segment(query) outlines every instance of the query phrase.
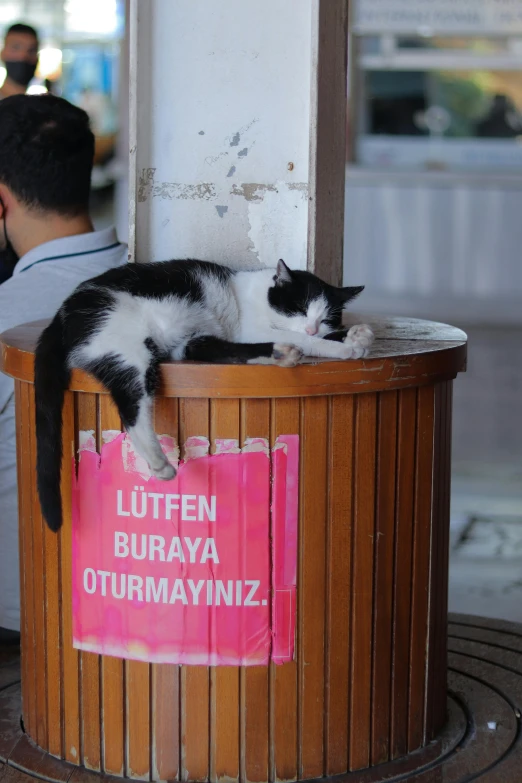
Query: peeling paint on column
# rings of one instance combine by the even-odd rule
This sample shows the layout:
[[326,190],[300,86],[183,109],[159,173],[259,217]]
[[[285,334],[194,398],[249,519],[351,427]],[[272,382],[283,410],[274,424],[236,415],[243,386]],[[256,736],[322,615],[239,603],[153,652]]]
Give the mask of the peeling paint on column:
[[215,209],[218,213],[219,217],[222,218],[228,211],[228,206],[216,205]]
[[138,185],[138,202],[143,203],[147,201],[150,197],[171,200],[179,199],[186,200],[204,200],[208,201],[216,198],[216,188],[215,184],[206,182],[194,184],[190,184],[171,182],[165,182],[155,183],[156,168],[146,168],[141,170]]
[[247,146],[240,151],[238,152],[238,156],[239,158],[246,157],[248,154],[248,150]]
[[233,176],[233,175],[236,171],[236,167],[234,166],[232,166],[229,170],[228,175],[227,173],[227,178],[229,178]]
[[270,186],[266,186],[260,191],[246,189],[253,196],[248,201],[249,238],[252,242],[253,250],[260,263],[269,266],[275,265],[277,259],[282,257],[293,268],[306,269],[307,248],[308,202],[308,187],[306,183],[289,183],[279,181]]
[[233,137],[230,143],[230,145],[231,147],[238,146],[241,138],[240,134],[238,131]]
[[204,200],[208,201],[216,198],[216,186],[212,183],[187,184],[171,182],[163,182],[154,185],[152,193],[153,198],[158,198],[170,200],[180,199],[185,200]]
[[139,174],[138,187],[138,202],[142,203],[147,201],[151,194],[154,186],[154,180],[156,168],[143,168]]
[[[252,202],[261,202],[267,192],[277,192],[277,184],[249,183],[242,183],[239,185],[234,184],[229,194],[242,197],[247,201]],[[306,195],[308,192],[308,183],[298,182],[300,183],[284,183],[289,191],[296,191]]]
[[276,191],[276,186],[273,184],[251,183],[243,183],[240,185],[234,185],[230,191],[231,195],[240,196],[244,198],[248,201],[262,201],[266,191]]

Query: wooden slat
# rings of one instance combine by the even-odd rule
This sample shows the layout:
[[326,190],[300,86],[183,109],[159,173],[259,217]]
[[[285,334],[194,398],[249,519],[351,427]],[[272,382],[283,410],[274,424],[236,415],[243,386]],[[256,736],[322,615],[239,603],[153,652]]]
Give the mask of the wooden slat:
[[73,648],[72,627],[72,530],[70,522],[72,503],[72,481],[71,462],[74,451],[74,445],[77,438],[75,408],[77,396],[67,391],[64,402],[62,431],[63,453],[61,492],[65,521],[59,534],[61,585],[61,624],[62,656],[64,691],[63,689],[64,756],[67,761],[78,764],[81,760],[80,701],[79,674],[79,652]]
[[157,664],[151,666],[151,691],[152,695],[151,708],[152,738],[152,775],[154,780],[161,781],[173,781],[179,779],[180,757],[179,729],[180,723],[179,715],[180,711],[179,690],[180,666]]
[[[241,778],[251,783],[263,783],[268,780],[269,746],[269,667],[255,666],[257,667],[241,667],[240,672],[240,721],[241,743]],[[246,400],[241,402],[240,445],[244,445],[246,438],[259,437],[270,439],[270,400]]]
[[391,666],[392,644],[394,542],[395,523],[397,424],[397,392],[380,393],[378,402],[376,488],[375,553],[374,567],[375,571],[373,627],[372,720],[371,763],[375,765],[388,761],[390,757],[391,689]]
[[24,566],[26,574],[25,581],[25,597],[28,608],[26,631],[27,667],[26,673],[30,675],[28,685],[30,690],[28,701],[29,730],[34,737],[37,733],[38,708],[37,699],[37,677],[35,639],[36,633],[34,612],[35,600],[33,524],[33,517],[32,492],[34,467],[32,450],[33,446],[33,436],[31,432],[31,419],[30,410],[32,403],[32,386],[24,385],[22,396],[23,415],[27,424],[25,437],[24,470],[25,475],[24,492],[28,494],[26,506],[24,510]]
[[[155,780],[167,781],[178,780],[180,771],[180,744],[179,740],[180,724],[180,666],[153,663],[151,669],[152,676],[151,680],[152,694],[151,710],[152,734],[152,775]],[[159,398],[155,401],[155,429],[158,434],[165,434],[175,437],[178,441],[178,399]]]
[[59,757],[63,756],[62,731],[63,689],[62,666],[62,652],[60,618],[61,610],[61,581],[59,565],[60,561],[60,543],[59,536],[44,525],[45,590],[46,614],[46,667],[47,689],[47,715],[48,743],[47,748],[52,755]]
[[34,645],[36,676],[35,681],[36,721],[33,736],[39,746],[46,749],[48,741],[47,726],[47,682],[46,678],[45,597],[45,566],[43,532],[43,522],[36,487],[36,433],[34,395],[31,388],[29,395],[29,431],[31,442],[31,477],[30,494],[32,506],[33,574]]
[[[105,773],[122,776],[125,770],[124,686],[125,682],[123,660],[103,655],[100,659],[101,671],[102,744],[103,753],[102,768]],[[118,412],[109,395],[100,395],[99,400],[99,419],[101,431],[108,430],[121,430],[121,424]]]
[[413,496],[415,461],[416,389],[410,389],[399,392],[399,409],[397,463],[397,492],[395,541],[394,594],[392,700],[391,757],[396,758],[406,754],[408,746],[408,691],[409,675],[411,583],[413,520]]
[[430,546],[429,603],[429,622],[428,659],[426,711],[426,733],[428,741],[435,737],[435,703],[438,697],[438,684],[437,679],[438,673],[437,642],[439,630],[439,603],[438,598],[440,590],[440,546],[441,532],[439,523],[440,519],[440,504],[441,442],[441,384],[437,384],[434,388],[435,414],[434,427],[433,495]]
[[[441,675],[440,688],[445,695],[447,690],[447,667],[448,645],[447,635],[448,625],[448,590],[449,556],[450,510],[451,480],[452,417],[453,382],[444,383],[445,391],[445,416],[442,424],[445,434],[445,449],[443,453],[444,477],[443,479],[441,517],[440,523],[442,532],[442,561],[441,565],[442,581],[442,587],[440,596],[441,610],[440,642],[441,646],[440,653],[440,671]],[[441,699],[438,715],[438,723],[436,728],[440,731],[446,720],[447,708],[447,698]]]
[[438,683],[439,697],[436,702],[435,711],[435,728],[438,732],[445,721],[447,706],[446,686],[447,682],[447,623],[448,559],[449,513],[450,467],[448,463],[451,452],[451,423],[449,418],[450,396],[450,383],[442,383],[441,431],[441,458],[439,519],[440,535],[440,560],[439,564],[440,578],[440,590],[438,598],[439,610],[439,622],[437,638],[438,644]]
[[431,525],[432,486],[434,434],[434,387],[426,387],[418,390],[417,411],[416,457],[415,486],[415,517],[413,551],[412,597],[410,643],[409,722],[408,733],[408,748],[411,753],[426,743],[425,708],[425,698],[426,670],[428,650],[429,572]]
[[[80,658],[81,710],[82,732],[82,763],[89,769],[101,771],[101,732],[100,709],[100,689],[101,685],[100,672],[100,655],[81,651]],[[94,430],[98,440],[98,422],[97,399],[96,395],[90,394],[79,394],[77,398],[77,431],[83,431]],[[66,555],[71,557],[70,550]]]
[[434,589],[432,598],[434,611],[434,628],[431,640],[433,651],[433,688],[431,705],[432,713],[432,732],[434,736],[438,731],[446,710],[446,691],[444,685],[446,680],[445,663],[445,654],[446,642],[444,638],[444,602],[442,596],[445,589],[444,578],[444,542],[445,534],[443,528],[445,497],[446,468],[444,462],[446,457],[447,439],[446,419],[447,413],[447,387],[445,383],[441,383],[438,388],[437,435],[435,483],[434,533],[435,543],[433,574]]
[[33,471],[31,453],[31,442],[29,408],[31,402],[32,386],[23,382],[19,387],[17,414],[21,448],[19,454],[19,500],[20,544],[23,566],[23,591],[24,603],[22,608],[23,636],[22,653],[23,675],[22,683],[23,705],[23,716],[26,731],[32,735],[36,734],[36,681],[34,634],[34,605],[32,519],[32,508],[31,491]]
[[23,384],[19,381],[15,381],[15,401],[17,472],[18,502],[19,527],[18,525],[19,541],[20,581],[20,626],[22,642],[20,652],[21,677],[23,682],[22,691],[22,720],[27,723],[26,715],[27,709],[27,689],[24,684],[28,682],[28,675],[26,671],[27,656],[24,642],[26,633],[27,609],[25,593],[24,524],[27,493],[23,491],[25,475],[23,471],[26,425],[22,409],[22,388]]
[[127,752],[126,767],[126,773],[128,777],[141,780],[148,780],[150,775],[150,665],[144,662],[127,660],[125,664],[126,722],[126,748]]
[[325,775],[341,774],[347,771],[348,759],[347,749],[350,683],[349,661],[351,617],[351,547],[353,500],[352,493],[346,489],[351,486],[353,474],[354,408],[354,397],[339,396],[330,398],[328,444],[328,463],[329,467],[328,486],[327,584],[327,626],[325,708]]
[[[216,783],[223,778],[238,778],[240,769],[239,740],[240,736],[239,721],[239,667],[211,667],[210,672],[211,692],[210,721],[210,748],[211,780]],[[239,400],[212,400],[210,408],[210,434],[212,443],[218,438],[239,438],[240,433],[239,410]]]
[[149,663],[131,660],[126,660],[124,676],[125,696],[125,735],[126,757],[126,775],[135,779],[146,780],[150,779],[151,758],[151,667]]
[[434,689],[432,706],[433,714],[433,731],[437,731],[443,702],[445,702],[445,696],[441,692],[440,686],[441,680],[441,669],[440,665],[442,642],[441,638],[443,619],[442,602],[440,598],[443,589],[442,572],[444,538],[441,524],[442,524],[444,500],[443,496],[445,471],[444,462],[446,436],[445,427],[446,405],[446,390],[445,383],[440,383],[439,415],[439,431],[437,476],[436,493],[438,502],[434,525],[437,531],[436,536],[436,564],[435,569],[436,593],[433,597],[435,602],[434,606],[436,611],[435,620],[435,628],[432,640],[434,651],[434,682],[436,686]]
[[326,558],[327,494],[328,398],[306,398],[301,403],[300,496],[300,539],[298,571],[298,672],[300,697],[299,706],[299,776],[303,778],[321,777],[324,773],[324,688],[325,660],[324,637],[325,628]]
[[[209,757],[209,705],[210,701],[209,690],[209,669],[205,667],[181,667],[180,688],[181,686],[180,710],[181,728],[181,780],[202,781],[208,780],[210,764]],[[199,435],[209,437],[209,404],[207,400],[193,400],[180,400],[179,419],[179,438],[181,447],[189,436]]]
[[[24,425],[21,408],[21,383],[15,380],[15,406],[17,470],[18,510],[18,537],[20,572],[20,630],[21,634],[20,667],[21,678],[25,682],[26,675],[25,671],[26,657],[24,640],[25,634],[26,613],[27,609],[25,602],[25,583],[23,522],[24,518],[23,482],[22,465],[22,454],[24,446],[22,430]],[[25,712],[24,695],[22,692],[21,717],[23,722]]]
[[354,450],[354,470],[353,483],[355,496],[353,521],[352,600],[352,627],[350,721],[350,738],[349,767],[351,771],[368,767],[370,756],[372,644],[373,569],[375,524],[375,476],[377,403],[376,396],[364,394],[356,399],[356,424]]
[[125,763],[124,697],[124,665],[122,660],[105,656],[101,660],[102,693],[103,763],[103,768],[106,773],[120,776],[124,775]]
[[[298,769],[297,726],[297,662],[296,660],[282,665],[270,665],[270,781],[297,781]],[[298,399],[274,399],[272,403],[271,424],[272,430],[271,441],[273,445],[277,436],[285,434],[298,434],[300,425],[300,403]]]

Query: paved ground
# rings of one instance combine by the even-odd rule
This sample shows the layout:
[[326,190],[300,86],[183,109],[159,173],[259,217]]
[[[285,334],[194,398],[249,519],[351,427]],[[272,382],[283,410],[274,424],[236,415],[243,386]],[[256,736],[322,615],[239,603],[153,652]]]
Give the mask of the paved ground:
[[484,615],[522,622],[522,329],[463,327],[469,335],[469,354],[468,371],[455,381],[454,394],[453,471],[452,488],[452,547],[450,569],[450,611]]

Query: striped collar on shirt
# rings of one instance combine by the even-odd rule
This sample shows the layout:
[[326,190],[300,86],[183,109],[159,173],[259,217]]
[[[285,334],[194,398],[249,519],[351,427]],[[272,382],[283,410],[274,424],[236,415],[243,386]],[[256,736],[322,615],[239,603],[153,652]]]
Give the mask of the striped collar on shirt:
[[111,227],[106,229],[69,237],[65,237],[47,242],[33,249],[20,258],[14,269],[13,275],[20,274],[36,265],[51,261],[70,259],[106,252],[119,246],[115,228]]

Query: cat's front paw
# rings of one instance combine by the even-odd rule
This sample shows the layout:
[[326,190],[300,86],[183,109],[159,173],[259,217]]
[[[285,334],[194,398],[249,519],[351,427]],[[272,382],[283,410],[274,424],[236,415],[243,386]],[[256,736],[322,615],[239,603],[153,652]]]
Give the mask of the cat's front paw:
[[168,462],[163,466],[156,470],[152,470],[153,475],[162,480],[168,481],[173,479],[176,477],[177,473],[176,469]]
[[371,327],[365,324],[352,326],[344,339],[344,344],[350,355],[344,358],[349,358],[358,359],[367,356],[370,348],[374,341],[375,337]]
[[274,364],[284,367],[293,367],[297,365],[303,356],[303,352],[297,347],[292,345],[275,343],[273,347],[272,358]]

